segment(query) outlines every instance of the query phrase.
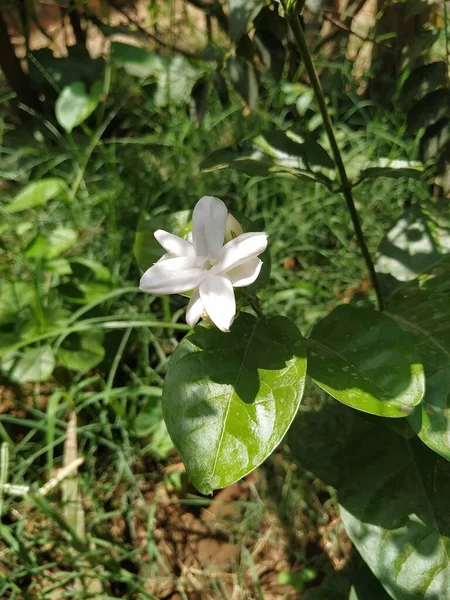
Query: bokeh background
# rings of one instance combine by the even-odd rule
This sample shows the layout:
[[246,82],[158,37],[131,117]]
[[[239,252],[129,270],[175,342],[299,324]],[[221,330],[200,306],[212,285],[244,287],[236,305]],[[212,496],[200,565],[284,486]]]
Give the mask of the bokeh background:
[[[156,258],[152,231],[162,226],[182,229],[187,214],[203,194],[221,197],[232,212],[248,217],[269,233],[273,273],[260,298],[264,311],[289,316],[304,334],[338,303],[370,303],[374,297],[343,200],[336,190],[336,177],[313,94],[292,37],[275,1],[245,0],[2,0],[0,7],[0,433],[0,597],[20,599],[101,598],[160,599],[349,599],[347,573],[360,567],[341,524],[334,490],[296,463],[284,442],[263,465],[243,480],[209,497],[200,496],[189,482],[162,420],[161,393],[169,356],[188,329],[184,322],[185,297],[153,297],[137,291],[140,274]],[[303,23],[354,190],[368,244],[374,255],[381,240],[406,208],[449,192],[450,108],[448,85],[449,33],[446,3],[421,0],[308,0]],[[304,406],[321,406],[325,397],[310,383]]]

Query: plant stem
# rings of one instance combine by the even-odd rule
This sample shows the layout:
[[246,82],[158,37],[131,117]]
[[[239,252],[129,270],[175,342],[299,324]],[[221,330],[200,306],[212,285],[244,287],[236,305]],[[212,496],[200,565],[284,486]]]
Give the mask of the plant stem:
[[300,54],[302,58],[316,98],[322,118],[325,130],[330,144],[333,157],[341,182],[341,191],[346,201],[357,239],[369,272],[371,281],[377,297],[379,309],[383,310],[384,304],[381,290],[373,262],[366,243],[362,229],[358,213],[356,209],[352,193],[352,188],[349,180],[346,171],[336,139],[322,88],[310,54],[304,33],[297,14],[296,8],[291,5],[286,9],[286,16],[299,48]]
[[250,298],[249,296],[249,301],[250,305],[256,314],[258,318],[264,318],[264,314],[260,306],[259,299],[255,296],[251,296]]

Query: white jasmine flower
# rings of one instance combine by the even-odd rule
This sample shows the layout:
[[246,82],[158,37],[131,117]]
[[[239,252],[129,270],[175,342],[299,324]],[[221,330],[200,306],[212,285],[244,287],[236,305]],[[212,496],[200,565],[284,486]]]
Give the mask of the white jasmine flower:
[[194,207],[192,223],[192,242],[186,240],[163,230],[156,231],[154,235],[157,240],[166,251],[165,255],[145,272],[140,281],[140,289],[146,292],[160,294],[182,293],[193,290],[187,309],[186,320],[190,327],[194,327],[202,316],[207,317],[222,331],[228,332],[236,313],[236,305],[233,287],[244,287],[253,283],[260,273],[262,262],[258,257],[266,248],[268,235],[264,232],[252,233],[241,233],[242,229],[235,219],[229,215],[226,206],[220,199],[204,195]]

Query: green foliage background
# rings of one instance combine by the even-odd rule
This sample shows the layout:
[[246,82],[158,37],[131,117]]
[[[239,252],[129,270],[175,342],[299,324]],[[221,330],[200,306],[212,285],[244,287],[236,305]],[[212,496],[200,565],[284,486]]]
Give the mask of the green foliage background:
[[[277,2],[186,2],[181,27],[179,6],[171,2],[144,2],[144,16],[129,6],[106,5],[100,15],[86,2],[61,3],[68,43],[63,57],[54,52],[51,37],[35,48],[33,31],[45,27],[39,3],[0,6],[4,45],[18,27],[24,39],[19,70],[1,49],[0,148],[0,505],[0,596],[7,598],[155,598],[178,592],[181,597],[222,598],[291,597],[371,600],[375,598],[445,600],[448,588],[448,469],[449,401],[448,276],[449,228],[448,193],[449,107],[447,6],[410,0],[383,7],[360,48],[373,47],[373,59],[363,77],[355,75],[348,32],[355,26],[359,3],[340,9],[308,2],[304,22],[367,239],[387,300],[386,315],[372,311],[375,299],[351,226],[311,88]],[[172,509],[178,511],[172,521],[213,511],[216,499],[197,492],[231,484],[261,462],[254,450],[253,463],[199,467],[194,456],[182,453],[176,416],[186,410],[177,389],[184,384],[180,357],[222,344],[228,366],[236,360],[210,330],[185,337],[185,298],[145,296],[136,289],[140,274],[156,257],[151,231],[163,225],[182,231],[196,202],[202,195],[220,196],[233,211],[269,232],[272,269],[267,286],[258,293],[265,315],[280,315],[264,325],[278,337],[287,317],[309,341],[310,367],[305,394],[287,441],[279,439],[297,411],[299,393],[261,459],[276,452],[241,485],[241,499],[230,503],[236,512],[213,525],[240,553],[231,566],[219,571],[202,566],[194,585],[178,563],[162,551],[161,524]],[[287,559],[268,589],[254,551],[262,542],[282,546]],[[170,355],[175,369],[166,387],[176,401],[165,426],[161,396]],[[291,366],[305,385],[303,336],[300,349],[291,347]],[[86,48],[86,35],[104,36],[105,52],[94,58]],[[245,362],[251,372],[269,361],[258,347]],[[401,398],[386,365],[395,365],[403,384]],[[339,327],[361,336],[345,347]],[[172,438],[186,462],[191,479],[180,469]],[[255,318],[244,314],[236,323],[236,335]],[[358,385],[350,386],[346,368],[359,372]],[[268,370],[264,385],[283,387]],[[230,567],[234,578],[231,588],[223,583]],[[283,535],[266,526],[275,517]],[[414,383],[407,387],[410,364],[414,365]],[[333,23],[328,43],[323,23]],[[331,378],[328,369],[340,371],[342,379]],[[240,434],[251,436],[251,419]],[[368,377],[376,380],[376,387],[361,384]],[[323,549],[311,554],[311,540]],[[357,395],[362,386],[367,404]]]

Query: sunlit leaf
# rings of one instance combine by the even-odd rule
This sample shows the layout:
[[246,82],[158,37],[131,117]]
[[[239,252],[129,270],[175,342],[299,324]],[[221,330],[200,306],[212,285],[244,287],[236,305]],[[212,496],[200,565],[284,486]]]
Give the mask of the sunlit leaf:
[[46,178],[30,183],[21,190],[5,208],[10,213],[14,213],[33,208],[45,205],[49,201],[65,193],[66,185],[63,179],[54,177],[52,178]]
[[164,59],[154,52],[150,52],[142,48],[119,42],[111,42],[111,61],[116,65],[121,67],[131,75],[142,78],[152,76],[157,76],[164,70]]
[[237,42],[246,33],[248,24],[255,18],[264,5],[264,0],[229,0],[229,16],[228,20],[229,24],[229,35],[232,41]]
[[30,258],[43,258],[50,259],[55,258],[73,246],[76,242],[78,238],[77,232],[73,229],[66,227],[58,227],[47,235],[39,234],[34,238],[27,248],[26,255]]
[[[391,275],[400,281],[407,281],[415,278],[435,264],[446,252],[450,251],[450,223],[449,221],[446,237],[448,241],[444,238],[445,232],[444,228],[439,229],[434,221],[427,216],[418,206],[412,206],[404,211],[395,225],[382,241],[378,249],[378,255],[376,266],[377,272]],[[440,245],[440,238],[443,238],[444,246]]]
[[55,364],[55,357],[51,346],[39,346],[41,347],[27,348],[21,352],[12,352],[4,357],[1,366],[4,372],[12,379],[20,383],[46,381],[51,377]]
[[410,424],[425,444],[446,458],[450,460],[450,281],[450,258],[442,259],[427,275],[423,275],[420,280],[408,282],[397,288],[387,299],[387,308],[392,317],[397,320],[410,335],[416,349],[421,356],[425,371],[426,381],[426,390],[422,406],[418,407],[408,419]]
[[55,114],[59,124],[69,133],[77,126],[84,122],[95,110],[100,102],[103,86],[101,82],[97,82],[88,90],[83,82],[78,81],[64,87],[55,104]]
[[186,466],[188,475],[198,490],[205,494],[235,482],[258,466],[278,445],[288,428],[298,408],[303,392],[306,373],[306,344],[300,333],[289,320],[281,316],[260,320],[243,312],[225,335],[214,327],[199,326],[179,344],[170,361],[163,392],[163,411],[168,431]]
[[404,417],[411,413],[424,397],[425,379],[420,357],[416,351],[409,335],[391,318],[380,312],[370,309],[357,308],[349,305],[339,307],[314,327],[308,340],[308,373],[318,385],[339,401],[361,411],[384,417]]

